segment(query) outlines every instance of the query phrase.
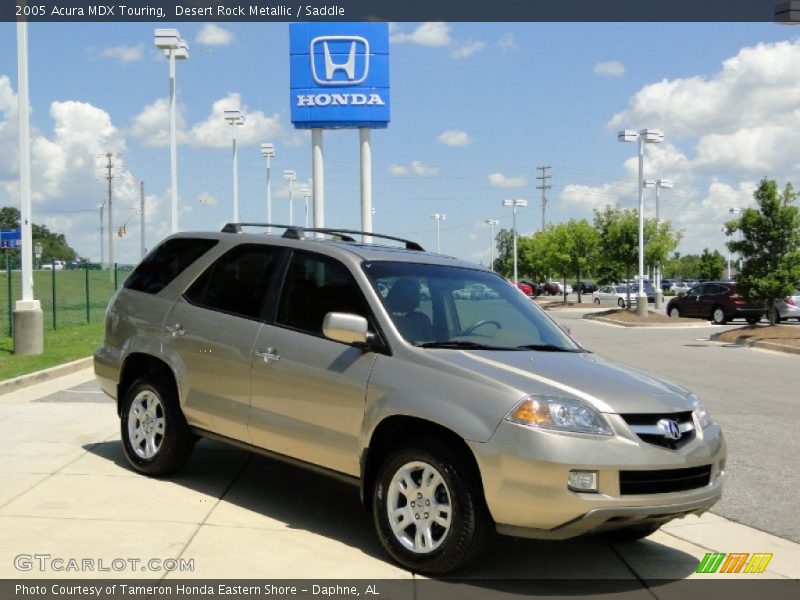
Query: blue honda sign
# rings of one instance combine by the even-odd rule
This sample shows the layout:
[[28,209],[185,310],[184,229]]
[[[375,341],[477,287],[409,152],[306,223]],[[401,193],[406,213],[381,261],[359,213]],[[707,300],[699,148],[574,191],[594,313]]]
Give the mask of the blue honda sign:
[[295,128],[384,128],[388,126],[390,113],[389,90],[389,36],[387,23],[356,23],[314,22],[314,23],[290,23],[290,88],[291,118]]
[[21,229],[14,229],[12,230],[0,230],[0,247],[5,248],[16,248],[21,247]]

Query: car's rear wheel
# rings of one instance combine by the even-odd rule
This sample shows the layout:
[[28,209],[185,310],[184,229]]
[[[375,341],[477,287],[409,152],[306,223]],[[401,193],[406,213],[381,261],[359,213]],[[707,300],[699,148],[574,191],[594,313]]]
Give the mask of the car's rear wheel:
[[621,298],[619,298],[617,302],[619,308],[625,308],[625,300]]
[[594,301],[594,303],[598,305],[601,304],[600,298],[595,298]]
[[712,320],[714,324],[720,325],[724,325],[727,321],[727,317],[722,307],[716,306],[712,311]]
[[125,395],[121,409],[121,434],[125,457],[134,469],[145,474],[157,476],[172,474],[184,466],[192,452],[195,440],[180,409],[174,387],[159,379],[140,378],[134,382]]
[[670,308],[668,312],[668,316],[672,318],[679,318],[681,317],[680,310],[678,307],[674,306]]
[[417,572],[432,575],[442,575],[459,569],[471,562],[480,552],[490,532],[490,518],[483,499],[480,481],[472,466],[456,450],[426,438],[389,456],[380,468],[373,491],[372,509],[374,522],[380,541],[386,550],[398,563]]
[[747,323],[751,325],[754,325],[761,321],[761,317],[759,316],[747,316],[746,319]]
[[616,542],[634,542],[650,536],[658,530],[661,524],[659,523],[639,523],[641,524],[630,525],[626,527],[609,531],[603,533],[603,537],[609,541]]

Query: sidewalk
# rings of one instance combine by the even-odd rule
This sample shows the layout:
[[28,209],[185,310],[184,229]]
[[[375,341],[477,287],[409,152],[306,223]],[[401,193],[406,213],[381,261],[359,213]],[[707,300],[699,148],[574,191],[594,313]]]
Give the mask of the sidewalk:
[[[187,468],[174,479],[158,480],[137,475],[126,466],[119,441],[118,422],[112,402],[99,391],[88,368],[79,372],[0,397],[0,578],[39,577],[106,578],[110,577],[273,578],[410,578],[412,574],[396,566],[383,552],[360,505],[355,487],[205,440],[200,442]],[[471,578],[626,579],[635,590],[642,580],[727,577],[694,573],[700,560],[708,552],[765,552],[775,554],[765,573],[746,578],[800,578],[800,545],[710,514],[674,521],[642,543],[610,545],[596,538],[558,542],[542,542],[496,537],[480,562],[462,576]],[[18,571],[14,559],[21,554],[49,554],[52,558],[104,560],[107,566],[116,558],[194,560],[194,572],[167,571],[162,568],[99,572]]]

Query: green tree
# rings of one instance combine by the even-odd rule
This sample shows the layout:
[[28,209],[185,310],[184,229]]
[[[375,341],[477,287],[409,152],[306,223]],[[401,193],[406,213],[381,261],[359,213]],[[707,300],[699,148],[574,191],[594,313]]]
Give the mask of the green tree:
[[726,264],[726,259],[716,250],[712,253],[705,247],[702,254],[699,258],[698,271],[698,279],[715,280],[722,279]]
[[[570,268],[577,278],[581,282],[584,275],[596,269],[600,246],[600,236],[598,232],[589,222],[584,219],[579,220],[571,219],[566,225],[568,236],[568,252],[570,256]],[[579,288],[578,292],[578,302],[581,303],[581,292]],[[565,282],[565,293],[566,291],[566,280]]]
[[682,237],[682,232],[673,230],[672,225],[669,221],[664,221],[657,223],[655,219],[647,219],[645,222],[645,260],[646,264],[662,269],[667,261],[669,256],[677,247]]
[[737,283],[738,290],[747,300],[762,300],[770,320],[770,325],[775,325],[777,320],[774,308],[774,301],[789,295],[800,280],[800,215],[797,207],[793,206],[795,195],[792,187],[788,184],[780,195],[776,181],[764,178],[753,195],[758,207],[745,209],[738,220],[729,221],[725,226],[729,232],[741,231],[742,240],[728,242],[728,248],[733,252],[740,252],[744,260]]
[[518,241],[519,264],[520,272],[531,277],[532,280],[539,281],[546,279],[553,269],[549,262],[549,257],[547,253],[548,239],[545,232],[537,232],[530,236],[523,236]]
[[20,225],[20,211],[14,207],[2,207],[0,210],[0,229],[17,229]]
[[[594,210],[594,223],[600,237],[600,249],[604,256],[604,265],[615,265],[619,268],[623,269],[628,280],[632,278],[635,266],[638,262],[638,211],[631,209],[624,210],[617,206],[608,206],[602,211]],[[630,307],[630,286],[627,286],[627,300]]]
[[[55,260],[69,261],[74,259],[77,255],[74,249],[70,247],[64,235],[50,231],[48,227],[33,223],[31,227],[32,233],[32,239],[34,246],[38,243],[42,245],[42,256],[41,261],[45,263]],[[1,207],[0,212],[0,229],[16,229],[20,227],[20,211],[14,207]],[[19,249],[12,249],[12,253],[18,253]]]
[[511,229],[500,229],[495,237],[497,253],[495,258],[493,267],[494,271],[504,277],[508,278],[513,272],[513,237]]
[[547,263],[554,273],[558,274],[562,280],[564,293],[563,300],[567,302],[566,285],[567,276],[573,265],[573,258],[571,246],[572,242],[570,236],[571,231],[568,223],[550,224],[543,233],[543,242],[545,246],[545,255]]

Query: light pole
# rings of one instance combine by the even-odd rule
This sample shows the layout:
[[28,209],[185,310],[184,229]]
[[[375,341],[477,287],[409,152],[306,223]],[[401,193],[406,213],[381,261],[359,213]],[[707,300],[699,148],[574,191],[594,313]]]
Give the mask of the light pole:
[[305,219],[304,223],[306,230],[309,225],[309,199],[311,198],[312,194],[311,188],[308,186],[301,186],[301,192],[305,202],[305,214],[304,212]]
[[502,201],[501,205],[504,207],[512,207],[512,226],[513,248],[513,272],[514,284],[518,285],[518,264],[517,241],[516,215],[518,207],[527,207],[528,203],[525,199],[507,199]]
[[441,221],[446,220],[446,215],[441,213],[434,213],[429,216],[436,221],[437,241],[437,251],[436,249],[437,254],[440,253],[440,225]]
[[176,73],[175,62],[179,59],[185,60],[189,58],[188,44],[180,35],[177,29],[166,29],[160,28],[155,30],[154,38],[155,46],[162,49],[169,62],[170,118],[170,153],[171,175],[171,232],[175,234],[178,230],[178,194],[177,181],[176,98]]
[[637,315],[643,317],[648,313],[647,299],[644,287],[644,162],[644,149],[646,143],[661,143],[664,139],[664,133],[657,129],[643,129],[638,131],[634,130],[626,130],[618,132],[618,142],[638,142],[639,177],[638,181],[639,217],[639,266],[637,300]]
[[499,224],[499,219],[487,219],[483,222],[488,225],[489,225],[490,229],[490,270],[494,271],[493,267],[494,259],[494,242],[495,244],[494,235],[494,227]]
[[293,199],[294,183],[297,179],[296,175],[296,171],[292,170],[283,170],[283,176],[284,180],[288,182],[289,188],[289,226],[293,225]]
[[[743,209],[739,207],[733,207],[728,209],[729,214],[739,217],[743,211]],[[743,264],[743,260],[741,250],[739,253],[739,264],[738,266],[740,274]],[[737,241],[741,241],[741,228],[737,228]]]
[[232,167],[233,177],[232,181],[233,185],[233,222],[239,222],[238,176],[237,144],[236,127],[244,125],[244,119],[240,110],[236,109],[224,110],[224,119],[231,126],[232,140]]
[[[266,189],[267,223],[272,223],[271,183],[271,159],[276,155],[274,143],[261,143],[261,154],[266,160]],[[272,235],[272,228],[268,227],[268,233]]]
[[43,249],[42,243],[38,242],[34,245],[34,253],[36,257],[38,265],[37,264],[37,269],[41,269],[41,260]]
[[731,281],[731,252],[727,245],[730,240],[730,232],[724,226],[721,230],[726,236],[727,261],[727,279]]
[[105,200],[104,203],[98,206],[100,215],[100,269],[102,270],[105,265],[105,259],[104,250],[105,246],[104,241],[104,218]]
[[[656,180],[646,180],[643,187],[649,188],[654,187],[656,191],[656,203],[655,205],[656,225],[657,229],[661,223],[659,216],[659,211],[660,189],[673,189],[674,185],[673,181],[669,179],[660,179]],[[654,265],[655,273],[654,282],[656,295],[655,296],[655,308],[659,309],[663,301],[661,286],[661,277],[660,264]]]

